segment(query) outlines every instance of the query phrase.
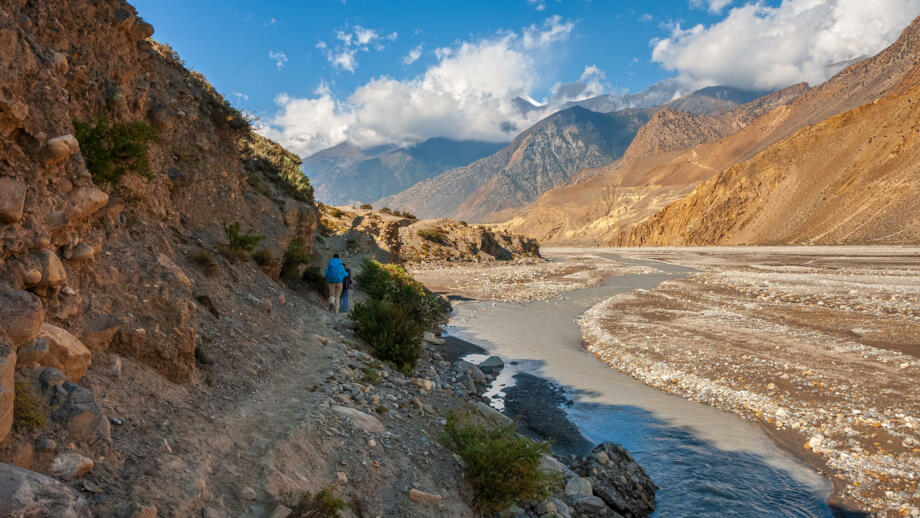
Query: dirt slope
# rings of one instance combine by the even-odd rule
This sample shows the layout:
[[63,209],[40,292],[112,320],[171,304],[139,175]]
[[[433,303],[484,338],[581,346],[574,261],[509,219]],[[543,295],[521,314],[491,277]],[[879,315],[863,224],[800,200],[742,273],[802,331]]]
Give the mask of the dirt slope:
[[[583,184],[565,186],[548,193],[519,216],[501,226],[506,229],[532,236],[543,242],[608,243],[631,226],[688,194],[697,183],[750,158],[806,126],[874,101],[890,93],[900,91],[916,83],[920,58],[920,18],[905,29],[898,41],[877,55],[850,66],[822,84],[797,96],[793,102],[779,105],[757,117],[742,129],[719,141],[706,143],[683,152],[649,156],[632,162],[620,161],[605,171],[582,172],[574,176],[592,178]],[[758,109],[747,114],[756,117]]]
[[616,238],[615,242],[622,245],[805,244],[883,244],[915,243],[920,241],[920,112],[920,86],[914,86],[907,91],[845,113],[803,130],[773,146],[751,160],[728,169],[697,187],[688,197],[669,206],[648,220]]

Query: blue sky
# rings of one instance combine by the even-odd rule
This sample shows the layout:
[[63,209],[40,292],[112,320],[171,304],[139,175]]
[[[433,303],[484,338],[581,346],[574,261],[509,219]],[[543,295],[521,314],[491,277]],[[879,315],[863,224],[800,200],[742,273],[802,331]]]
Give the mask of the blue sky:
[[189,66],[203,73],[235,106],[258,115],[266,125],[265,133],[303,155],[347,139],[363,145],[440,136],[494,140],[511,139],[499,128],[520,128],[533,121],[520,119],[503,97],[526,94],[540,101],[562,101],[559,85],[582,81],[581,96],[640,91],[665,77],[680,76],[689,87],[719,84],[761,88],[780,87],[800,80],[821,81],[833,71],[828,64],[874,53],[890,43],[920,10],[920,0],[765,0],[599,0],[386,1],[349,0],[249,1],[238,0],[133,0],[140,14],[157,28],[154,38],[171,44]]

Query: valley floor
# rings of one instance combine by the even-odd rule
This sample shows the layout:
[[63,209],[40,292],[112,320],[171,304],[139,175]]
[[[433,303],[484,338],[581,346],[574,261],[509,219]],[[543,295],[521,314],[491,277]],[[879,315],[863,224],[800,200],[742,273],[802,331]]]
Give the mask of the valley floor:
[[[920,516],[920,286],[920,249],[897,247],[724,247],[671,249],[556,249],[543,251],[555,261],[524,272],[515,266],[474,274],[460,269],[452,276],[441,270],[433,281],[459,295],[510,294],[517,300],[550,297],[581,285],[596,284],[609,275],[637,272],[630,259],[663,261],[693,269],[685,275],[673,276],[650,290],[635,290],[606,299],[580,318],[586,349],[613,367],[659,389],[727,410],[763,425],[778,443],[834,478],[834,503],[891,516]],[[597,254],[619,257],[619,267],[598,265]],[[567,285],[560,292],[545,287]]]

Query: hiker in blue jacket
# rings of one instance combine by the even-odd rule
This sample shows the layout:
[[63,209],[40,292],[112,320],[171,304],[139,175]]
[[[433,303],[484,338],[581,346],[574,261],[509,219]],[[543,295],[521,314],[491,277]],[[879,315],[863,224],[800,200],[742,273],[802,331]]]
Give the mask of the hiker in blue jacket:
[[328,262],[324,275],[328,285],[331,299],[330,302],[333,310],[338,314],[341,294],[342,294],[343,282],[347,274],[343,264],[338,254],[334,254],[333,258]]

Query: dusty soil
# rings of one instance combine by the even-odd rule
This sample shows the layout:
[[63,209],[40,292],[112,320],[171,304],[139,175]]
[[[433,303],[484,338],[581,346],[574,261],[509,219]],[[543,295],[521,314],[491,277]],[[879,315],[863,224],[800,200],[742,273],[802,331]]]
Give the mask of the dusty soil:
[[650,291],[639,290],[613,297],[589,310],[581,320],[587,349],[614,367],[650,385],[734,412],[765,425],[785,445],[798,444],[795,452],[813,464],[824,464],[835,478],[836,498],[852,507],[884,515],[920,516],[920,306],[920,248],[759,248],[619,249],[627,257],[660,260],[698,269],[697,273],[667,281]]

